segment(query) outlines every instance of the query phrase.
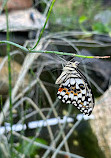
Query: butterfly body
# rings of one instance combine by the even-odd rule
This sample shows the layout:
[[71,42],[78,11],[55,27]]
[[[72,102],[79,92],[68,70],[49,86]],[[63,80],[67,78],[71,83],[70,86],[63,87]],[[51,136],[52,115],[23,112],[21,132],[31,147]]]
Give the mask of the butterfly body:
[[76,61],[77,62],[68,62],[64,68],[63,67],[63,71],[56,81],[56,84],[59,84],[60,86],[58,90],[58,91],[57,95],[60,100],[64,103],[68,104],[72,104],[76,106],[83,114],[90,115],[94,107],[94,98],[90,87],[87,81],[87,80],[83,74],[78,70],[77,65],[80,64]]

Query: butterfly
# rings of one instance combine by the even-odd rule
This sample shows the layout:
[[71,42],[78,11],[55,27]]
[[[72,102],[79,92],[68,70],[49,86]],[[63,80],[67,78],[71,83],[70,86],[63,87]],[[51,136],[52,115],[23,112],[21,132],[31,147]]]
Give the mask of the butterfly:
[[63,67],[63,72],[61,74],[57,79],[55,83],[55,84],[59,84],[60,86],[57,93],[58,98],[64,103],[68,104],[72,104],[76,106],[82,113],[89,116],[91,114],[94,107],[94,97],[92,93],[92,91],[89,85],[85,76],[78,70],[78,66],[79,62],[75,61],[76,62],[68,62],[64,68]]

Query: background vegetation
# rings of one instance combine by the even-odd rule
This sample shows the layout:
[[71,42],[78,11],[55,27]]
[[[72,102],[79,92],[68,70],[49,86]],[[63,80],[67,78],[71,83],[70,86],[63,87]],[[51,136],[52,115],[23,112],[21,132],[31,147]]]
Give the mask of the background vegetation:
[[[9,16],[10,12],[7,8],[7,1],[4,0],[1,9],[1,15],[5,12],[7,21],[6,40],[0,40],[0,55],[1,59],[0,66],[1,73],[0,108],[0,123],[1,127],[0,138],[0,154],[1,158],[26,158],[40,158],[38,157],[46,158],[50,157],[55,158],[55,157],[94,158],[102,158],[107,157],[99,145],[96,137],[90,125],[90,119],[94,118],[92,116],[88,118],[81,115],[75,107],[71,105],[64,105],[57,99],[56,95],[58,87],[55,82],[61,71],[62,67],[67,61],[72,59],[80,61],[81,63],[79,68],[83,71],[91,85],[94,92],[95,97],[101,96],[107,88],[108,89],[110,81],[110,71],[107,79],[103,76],[101,74],[101,69],[98,70],[95,63],[99,63],[101,60],[94,57],[94,59],[86,59],[95,56],[110,56],[111,38],[110,39],[111,29],[111,10],[110,1],[94,0],[65,0],[53,1],[47,0],[39,1],[35,0],[32,7],[37,9],[46,17],[46,21],[42,29],[31,31],[26,40],[21,44],[13,41],[13,34],[10,30],[9,25]],[[105,79],[105,84],[102,83],[104,77]],[[48,21],[48,29],[45,28]],[[110,63],[110,60],[104,60]],[[24,32],[21,33],[26,37]]]

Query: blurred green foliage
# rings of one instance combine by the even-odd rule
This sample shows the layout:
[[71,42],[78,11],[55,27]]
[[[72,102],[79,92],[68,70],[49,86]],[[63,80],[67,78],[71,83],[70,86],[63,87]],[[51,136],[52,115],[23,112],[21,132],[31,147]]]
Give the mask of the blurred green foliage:
[[[104,11],[106,11],[111,8],[110,5],[104,5],[102,0],[77,0],[79,1],[73,0],[67,0],[69,1],[63,0],[59,0],[58,2],[57,0],[53,9],[53,13],[51,15],[50,19],[50,23],[53,25],[52,30],[60,31],[64,29],[65,30],[71,30],[88,31],[94,31],[98,33],[108,33],[110,34],[111,29],[111,24],[110,22],[105,24],[105,23],[98,18],[99,19],[95,19],[95,18],[99,13],[103,13],[99,16],[103,16],[104,15]],[[56,25],[59,25],[59,27],[56,27]],[[111,16],[108,17],[111,18]]]
[[[36,156],[34,155],[37,155],[41,148],[40,147],[33,144],[33,137],[30,137],[32,140],[30,143],[24,140],[22,143],[21,145],[21,143],[17,143],[16,150],[21,153],[25,155],[26,156],[33,158]],[[35,138],[34,140],[35,142],[47,145],[48,144],[47,141],[41,138]]]

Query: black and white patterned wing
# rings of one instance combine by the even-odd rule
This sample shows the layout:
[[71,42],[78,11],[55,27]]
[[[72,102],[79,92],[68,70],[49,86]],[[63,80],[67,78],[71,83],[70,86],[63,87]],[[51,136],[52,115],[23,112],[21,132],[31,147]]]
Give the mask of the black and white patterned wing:
[[64,103],[68,104],[72,104],[76,106],[83,114],[90,115],[93,109],[94,105],[94,98],[90,87],[85,77],[81,72],[75,69],[72,71],[67,73],[63,71],[59,78],[58,78],[56,83],[59,84],[60,84],[60,89],[59,87],[57,95],[60,100]]

